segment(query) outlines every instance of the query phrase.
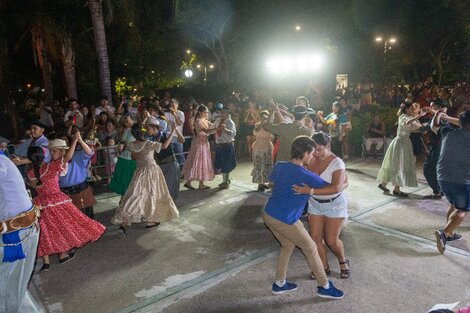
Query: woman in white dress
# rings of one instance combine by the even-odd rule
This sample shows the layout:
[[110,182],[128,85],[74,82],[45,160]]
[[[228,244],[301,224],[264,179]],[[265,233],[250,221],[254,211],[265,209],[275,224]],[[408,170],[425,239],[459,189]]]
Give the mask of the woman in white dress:
[[[126,227],[132,223],[139,223],[143,220],[147,222],[146,228],[151,228],[157,226],[162,222],[171,220],[178,217],[179,213],[171,197],[162,172],[160,168],[156,163],[154,157],[154,153],[160,151],[162,144],[159,142],[152,142],[145,139],[147,128],[156,128],[159,124],[157,119],[153,117],[149,117],[145,126],[141,124],[134,124],[131,129],[132,134],[137,140],[129,143],[129,147],[137,164],[133,177],[111,222],[120,225],[120,229],[125,233]],[[168,140],[163,145],[168,146],[171,142],[171,135]]]
[[422,126],[418,119],[426,114],[425,112],[417,116],[413,117],[414,109],[412,102],[405,101],[401,106],[401,114],[398,119],[398,123],[397,136],[393,139],[388,148],[382,163],[377,179],[379,183],[378,188],[386,192],[390,191],[386,186],[390,181],[394,186],[393,194],[400,197],[406,197],[409,195],[401,191],[400,187],[406,186],[411,187],[418,187],[415,167],[416,165],[416,159],[413,153],[413,149],[410,137],[411,132],[418,129]]

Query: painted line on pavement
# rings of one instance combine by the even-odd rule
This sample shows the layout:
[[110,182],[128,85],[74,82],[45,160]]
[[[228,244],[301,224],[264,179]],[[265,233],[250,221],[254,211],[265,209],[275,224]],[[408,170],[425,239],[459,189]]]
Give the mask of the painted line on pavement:
[[[279,248],[280,247],[276,244],[253,253],[230,264],[224,266],[214,271],[203,274],[196,278],[174,287],[170,288],[165,291],[151,297],[143,299],[136,303],[116,312],[117,313],[126,313],[135,312],[156,303],[171,297],[173,299],[180,298],[182,293],[186,293],[188,291],[193,291],[200,288],[204,292],[203,286],[221,282],[229,276],[262,262],[276,255]],[[155,311],[147,311],[151,313]]]
[[[349,220],[354,220],[360,217],[361,216],[369,214],[372,211],[381,207],[387,204],[394,202],[398,200],[406,199],[407,198],[394,197],[393,198],[380,202],[374,205],[356,213],[350,215]],[[424,185],[413,190],[411,193],[417,192],[422,190],[429,186],[425,185]]]
[[[404,240],[411,244],[419,244],[420,246],[424,245],[431,248],[436,251],[436,254],[440,253],[436,249],[436,242],[427,238],[418,236],[399,230],[375,224],[375,223],[359,220],[353,219],[352,221],[365,227],[372,230]],[[447,245],[446,246],[445,254],[451,254],[465,257],[470,259],[470,251]]]

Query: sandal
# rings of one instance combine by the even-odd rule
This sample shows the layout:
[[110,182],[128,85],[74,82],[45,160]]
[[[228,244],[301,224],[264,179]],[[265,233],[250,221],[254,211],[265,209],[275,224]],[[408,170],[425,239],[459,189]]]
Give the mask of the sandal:
[[183,186],[188,189],[193,190],[195,190],[195,188],[189,184],[187,183],[186,182]]
[[159,226],[161,224],[157,222],[155,223],[147,224],[146,227],[147,229]]
[[408,194],[401,191],[398,192],[394,191],[393,190],[393,195],[400,197],[408,197]]
[[382,184],[380,184],[379,183],[378,188],[385,192],[388,192],[391,191]]
[[201,190],[206,190],[211,189],[211,187],[204,185],[201,186],[200,185],[198,189]]
[[340,269],[340,277],[341,279],[345,279],[349,278],[351,273],[349,267],[349,260],[347,259],[343,262],[339,262],[340,265],[347,265],[348,267],[348,269]]
[[74,252],[70,252],[67,257],[60,259],[59,258],[59,263],[62,264],[66,263],[67,262],[73,258],[74,258],[75,254]]
[[44,272],[49,270],[50,266],[50,264],[48,263],[44,263],[41,268],[40,271],[40,272]]
[[[325,273],[328,277],[329,276],[331,275],[331,271],[329,267],[326,270],[325,268]],[[316,278],[313,272],[310,273],[310,277],[312,280],[316,280]]]

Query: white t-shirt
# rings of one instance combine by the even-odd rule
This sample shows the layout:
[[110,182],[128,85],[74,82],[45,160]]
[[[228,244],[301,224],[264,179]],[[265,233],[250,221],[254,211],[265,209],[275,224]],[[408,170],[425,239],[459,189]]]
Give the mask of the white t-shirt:
[[[182,121],[183,124],[181,126],[177,125],[175,116],[173,116],[173,114],[169,112],[165,112],[165,116],[168,121],[173,121],[175,124],[178,131],[182,134],[183,132],[183,127],[185,120],[185,116],[183,111],[178,110],[177,113],[178,118]],[[168,125],[167,132],[170,133],[171,133],[172,130],[170,125]],[[177,136],[176,132],[173,136],[173,137],[177,137]]]
[[[343,161],[338,157],[336,157],[336,158],[332,160],[325,170],[322,172],[320,176],[325,182],[330,183],[332,182],[332,177],[334,172],[338,170],[343,170],[345,169],[345,165]],[[322,200],[326,199],[330,199],[335,197],[339,195],[341,192],[329,195],[313,195],[314,198]]]

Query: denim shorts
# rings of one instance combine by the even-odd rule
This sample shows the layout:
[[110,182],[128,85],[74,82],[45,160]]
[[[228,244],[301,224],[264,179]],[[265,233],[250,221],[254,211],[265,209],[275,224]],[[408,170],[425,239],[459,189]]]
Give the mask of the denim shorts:
[[309,199],[308,212],[309,214],[325,216],[331,218],[347,218],[348,214],[347,210],[348,204],[347,199],[344,193],[341,193],[333,202],[320,203],[312,197]]
[[439,180],[439,184],[443,193],[451,204],[457,209],[465,211],[470,211],[470,184],[462,184],[447,182]]

